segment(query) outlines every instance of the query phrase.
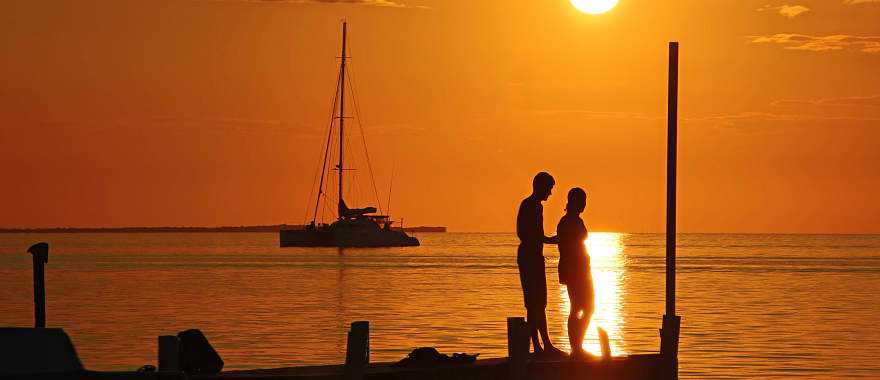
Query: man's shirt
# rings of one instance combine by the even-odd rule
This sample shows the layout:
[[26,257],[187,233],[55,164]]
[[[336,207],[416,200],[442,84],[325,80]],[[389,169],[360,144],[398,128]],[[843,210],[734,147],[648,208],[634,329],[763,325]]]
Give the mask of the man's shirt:
[[545,238],[543,226],[543,207],[540,201],[532,196],[529,196],[522,201],[519,208],[517,216],[517,235],[520,241],[519,255],[530,255],[543,256],[543,242]]

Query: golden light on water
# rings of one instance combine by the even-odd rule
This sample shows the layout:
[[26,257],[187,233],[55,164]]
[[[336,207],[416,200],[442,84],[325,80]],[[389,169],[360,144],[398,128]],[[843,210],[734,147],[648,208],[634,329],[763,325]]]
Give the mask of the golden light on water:
[[570,0],[571,4],[576,8],[582,12],[590,14],[599,14],[604,13],[610,10],[616,6],[619,0]]
[[[621,317],[621,312],[623,264],[623,247],[620,233],[600,232],[590,232],[585,243],[591,260],[591,273],[594,281],[595,301],[595,309],[584,340],[583,347],[586,351],[598,355],[602,354],[597,331],[597,326],[601,327],[607,332],[609,336],[612,355],[626,355],[622,339],[623,321]],[[566,332],[556,340],[560,342],[567,342],[567,318],[570,308],[566,286],[560,286],[560,311],[563,316],[561,329],[556,330]]]

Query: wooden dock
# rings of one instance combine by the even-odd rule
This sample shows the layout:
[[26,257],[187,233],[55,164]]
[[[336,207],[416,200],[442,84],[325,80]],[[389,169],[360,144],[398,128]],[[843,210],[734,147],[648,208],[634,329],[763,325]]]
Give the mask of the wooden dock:
[[[456,364],[429,363],[418,366],[402,366],[395,363],[369,363],[369,323],[364,321],[354,322],[348,334],[346,363],[342,365],[330,365],[227,371],[215,374],[189,375],[189,379],[214,380],[369,380],[399,380],[434,379],[438,380],[483,379],[508,380],[543,379],[551,380],[584,379],[646,380],[673,379],[674,370],[670,364],[675,360],[661,354],[648,354],[613,357],[606,351],[604,357],[596,357],[584,361],[565,358],[541,359],[529,353],[529,335],[524,317],[508,317],[508,357],[477,360],[473,362]],[[159,367],[160,371],[168,373],[179,369]],[[161,347],[159,354],[161,364],[163,353]],[[176,352],[172,346],[172,354]]]
[[[636,379],[661,379],[662,357],[658,354],[646,354],[611,358],[608,362],[600,360],[586,362],[565,360],[551,361],[534,361],[529,363],[522,379],[613,379],[617,380]],[[505,380],[510,378],[509,358],[480,359],[471,364],[449,365],[426,368],[406,368],[396,367],[391,363],[378,363],[369,365],[365,370],[363,376],[364,380],[409,379],[435,379],[440,380],[473,379]],[[344,379],[344,365],[327,365],[325,366],[314,366],[232,371],[225,371],[216,375],[191,375],[189,379],[220,380],[232,379],[243,380],[317,380]]]

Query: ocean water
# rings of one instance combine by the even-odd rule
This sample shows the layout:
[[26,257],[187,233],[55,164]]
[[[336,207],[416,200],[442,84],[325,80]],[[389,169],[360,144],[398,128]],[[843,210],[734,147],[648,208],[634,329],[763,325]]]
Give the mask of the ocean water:
[[[156,362],[157,337],[193,327],[203,330],[231,369],[342,363],[348,325],[355,320],[370,320],[372,361],[401,360],[413,347],[434,346],[444,352],[480,353],[482,357],[506,356],[506,317],[524,315],[515,259],[517,239],[511,234],[419,234],[421,248],[349,249],[278,248],[276,234],[206,233],[194,234],[0,234],[0,324],[4,326],[31,326],[33,318],[31,259],[25,251],[30,244],[43,240],[51,244],[47,273],[48,325],[67,329],[87,369],[130,370]],[[681,378],[880,378],[880,235],[767,235],[683,234],[678,237],[678,314],[682,316],[680,360]],[[614,355],[659,351],[659,329],[664,308],[664,235],[657,234],[592,233],[587,241],[597,293],[596,309],[585,344],[587,351],[599,352],[595,329],[597,324],[609,332]],[[558,252],[552,247],[546,249],[549,288],[548,315],[551,335],[559,347],[569,350],[566,335],[567,295],[557,279]]]

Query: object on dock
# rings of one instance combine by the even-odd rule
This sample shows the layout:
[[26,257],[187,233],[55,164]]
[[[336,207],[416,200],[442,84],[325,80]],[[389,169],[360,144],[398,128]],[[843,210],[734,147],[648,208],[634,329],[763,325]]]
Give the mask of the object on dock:
[[49,248],[48,244],[44,242],[40,242],[35,244],[28,248],[27,252],[33,255],[33,283],[34,295],[35,317],[35,328],[46,328],[46,304],[45,283],[44,279],[45,273],[45,265],[48,260],[48,252]]
[[514,380],[524,379],[525,377],[529,352],[529,336],[528,325],[523,317],[507,317],[508,345],[509,379]]
[[4,352],[0,357],[0,377],[28,374],[32,375],[49,374],[61,375],[82,372],[83,367],[70,339],[63,329],[57,328],[27,328],[1,327],[0,332],[0,345]]
[[369,321],[357,321],[350,324],[351,328],[348,334],[346,353],[346,358],[344,368],[344,380],[358,380],[363,379],[365,369],[369,364]]
[[[218,373],[222,370],[224,363],[222,359],[201,331],[197,329],[190,329],[178,333],[177,337],[179,340],[179,369],[188,374],[214,374]],[[168,345],[172,341],[168,340]]]
[[158,336],[158,369],[161,371],[180,371],[180,339],[176,336],[172,335]]
[[661,343],[660,352],[664,359],[663,378],[673,380],[678,379],[678,362],[677,358],[681,318],[675,314],[676,262],[676,232],[677,144],[678,88],[678,58],[679,46],[678,42],[669,42],[668,91],[667,164],[667,194],[666,247],[666,308],[661,331]]
[[179,372],[157,372],[148,370],[151,366],[147,365],[136,371],[121,371],[115,372],[91,371],[84,368],[77,354],[72,341],[62,328],[30,328],[0,327],[0,345],[3,349],[3,353],[0,357],[0,379],[61,380],[103,380],[179,380],[186,379],[186,375]]
[[474,362],[479,354],[455,353],[451,356],[440,353],[435,347],[421,347],[415,349],[405,358],[395,363],[394,367],[412,367],[423,368],[434,367],[443,365],[458,364],[469,364]]

